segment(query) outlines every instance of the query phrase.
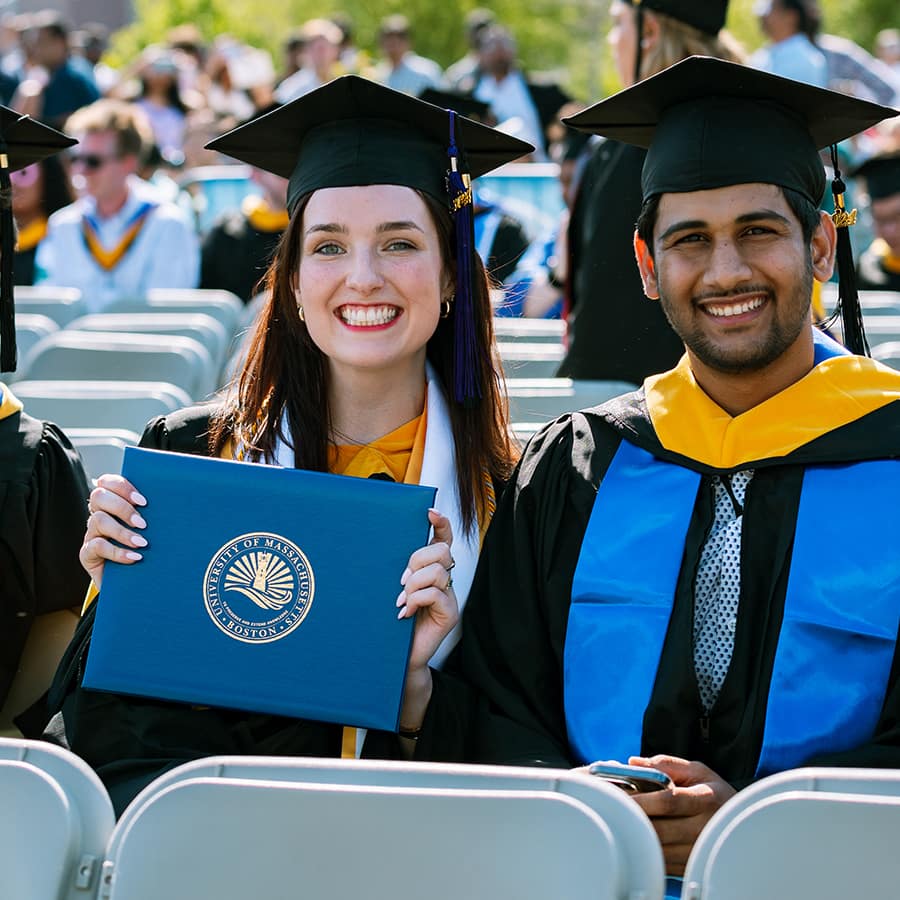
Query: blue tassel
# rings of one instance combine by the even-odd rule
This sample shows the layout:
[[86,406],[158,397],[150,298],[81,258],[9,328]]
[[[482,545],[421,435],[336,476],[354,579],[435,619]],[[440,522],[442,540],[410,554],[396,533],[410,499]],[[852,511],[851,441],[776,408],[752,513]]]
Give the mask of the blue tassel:
[[458,403],[470,404],[481,398],[481,393],[478,375],[479,364],[477,338],[474,317],[474,256],[475,250],[473,204],[473,198],[469,174],[461,170],[459,153],[456,142],[455,112],[449,109],[450,143],[448,150],[450,165],[447,179],[451,213],[454,222],[457,266],[456,293],[452,316],[454,329],[454,396]]

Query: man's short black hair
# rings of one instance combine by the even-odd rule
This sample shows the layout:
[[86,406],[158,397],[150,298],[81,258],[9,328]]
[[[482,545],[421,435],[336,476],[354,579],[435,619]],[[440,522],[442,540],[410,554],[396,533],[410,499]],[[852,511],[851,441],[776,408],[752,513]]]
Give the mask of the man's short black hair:
[[[810,243],[820,220],[819,209],[799,192],[789,188],[779,187],[790,208],[800,223],[805,244]],[[644,241],[652,259],[654,254],[653,239],[653,234],[656,223],[661,195],[655,195],[644,202],[635,226],[639,237]]]

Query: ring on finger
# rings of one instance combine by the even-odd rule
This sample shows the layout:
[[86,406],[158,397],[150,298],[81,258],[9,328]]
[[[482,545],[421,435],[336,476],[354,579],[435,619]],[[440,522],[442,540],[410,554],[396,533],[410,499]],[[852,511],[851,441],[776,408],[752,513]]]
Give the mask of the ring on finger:
[[456,564],[455,560],[451,555],[450,560],[450,565],[446,567],[448,572],[454,568]]

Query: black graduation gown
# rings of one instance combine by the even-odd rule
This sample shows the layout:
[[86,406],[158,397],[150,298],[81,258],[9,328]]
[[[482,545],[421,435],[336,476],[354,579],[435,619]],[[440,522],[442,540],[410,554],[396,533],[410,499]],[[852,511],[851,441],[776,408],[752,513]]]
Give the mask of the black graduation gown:
[[633,251],[633,230],[641,208],[641,172],[646,151],[608,139],[599,143],[587,161],[568,228],[570,279],[569,346],[558,375],[578,379],[609,379],[641,384],[646,376],[673,368],[684,351],[683,345],[668,323],[659,303],[645,297]]
[[255,228],[242,211],[234,211],[225,215],[214,224],[203,240],[201,250],[200,288],[229,290],[246,302],[258,291],[258,284],[265,274],[283,232],[261,231]]
[[[87,690],[80,687],[97,603],[102,603],[102,594],[85,615],[60,665],[48,700],[53,716],[43,737],[77,753],[97,772],[109,792],[118,815],[136,794],[158,776],[181,763],[211,755],[267,755],[340,757],[342,729],[339,725],[231,710],[206,708]],[[150,422],[140,442],[145,448],[209,455],[207,434],[213,405],[187,409]],[[396,735],[369,731],[364,749],[367,758],[388,758],[400,755]]]
[[861,254],[857,268],[857,276],[858,286],[862,289],[870,290],[895,291],[900,292],[900,272],[891,271],[885,267],[882,254],[879,252],[880,242],[876,242]]
[[[761,747],[768,691],[782,616],[804,464],[900,457],[900,400],[823,435],[782,458],[753,462],[756,472],[744,500],[741,600],[732,662],[720,694],[707,718],[702,708],[693,667],[692,640],[693,584],[702,546],[713,519],[713,496],[708,477],[719,471],[663,449],[652,426],[643,389],[591,410],[563,416],[532,439],[492,520],[464,615],[462,639],[443,673],[436,673],[433,696],[417,751],[417,757],[511,764],[541,764],[565,767],[581,764],[569,746],[563,698],[563,660],[573,576],[599,485],[623,437],[662,458],[700,471],[704,479],[691,519],[673,609],[652,694],[644,716],[641,754],[664,753],[704,762],[738,789],[753,780]],[[873,740],[849,752],[823,754],[808,760],[809,764],[900,768],[900,665],[895,654],[887,694]],[[616,690],[616,684],[597,684],[597,692]]]
[[64,434],[55,425],[39,421],[20,411],[0,420],[0,707],[6,701],[29,631],[36,616],[81,606],[89,579],[79,563],[78,554],[84,535],[89,488],[79,457]]

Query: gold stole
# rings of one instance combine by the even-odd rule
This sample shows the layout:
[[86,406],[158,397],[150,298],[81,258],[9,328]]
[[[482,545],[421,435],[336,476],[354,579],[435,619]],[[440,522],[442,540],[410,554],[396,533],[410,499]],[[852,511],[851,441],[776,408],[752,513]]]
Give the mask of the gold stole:
[[16,252],[26,252],[37,246],[46,236],[48,227],[48,223],[46,217],[40,217],[19,230],[17,242],[15,248]]
[[264,198],[252,195],[245,198],[241,208],[251,227],[260,232],[269,233],[283,232],[287,228],[289,221],[289,216],[286,209],[276,209],[270,206]]
[[115,246],[108,250],[101,244],[97,235],[97,227],[89,215],[82,216],[82,235],[86,246],[93,259],[103,270],[108,272],[112,270],[119,264],[134,242],[145,224],[149,215],[157,206],[147,201],[136,212],[130,220],[123,236]]

